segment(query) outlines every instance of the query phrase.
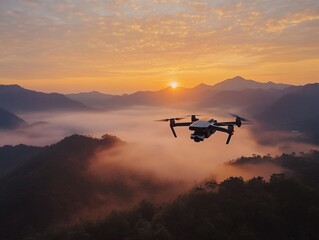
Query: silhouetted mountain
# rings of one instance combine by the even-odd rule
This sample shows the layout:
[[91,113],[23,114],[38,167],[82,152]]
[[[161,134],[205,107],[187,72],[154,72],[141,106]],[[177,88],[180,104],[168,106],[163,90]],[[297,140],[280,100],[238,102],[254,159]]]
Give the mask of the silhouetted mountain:
[[[278,84],[270,82],[266,83],[262,83],[251,80],[247,80],[241,77],[236,77],[224,81],[213,86],[201,84],[193,88],[181,88],[173,89],[169,87],[158,91],[140,91],[132,94],[116,95],[103,94],[98,92],[94,92],[64,95],[56,93],[46,94],[25,89],[17,85],[0,85],[0,106],[14,112],[31,111],[60,110],[88,110],[88,106],[95,108],[114,109],[136,106],[167,106],[190,107],[200,105],[205,102],[204,106],[216,106],[215,102],[222,102],[224,98],[219,98],[225,94],[230,94],[230,91],[239,91],[251,89],[256,89],[256,93],[250,92],[258,96],[257,89],[264,90],[281,90],[289,87],[291,85],[283,84]],[[230,96],[226,101],[232,101]],[[269,97],[274,96],[271,93]],[[234,93],[230,95],[237,95]],[[219,94],[218,97],[214,95]],[[262,91],[261,94],[265,95]],[[225,91],[229,91],[222,94]]]
[[60,110],[66,110],[70,111],[75,110],[88,110],[90,109],[81,103],[72,100],[61,94],[56,93],[52,93],[48,94],[25,89],[17,85],[0,85],[0,107],[1,107],[13,112],[41,111]]
[[107,135],[98,139],[78,135],[74,135],[50,146],[39,148],[25,146],[7,147],[0,148],[0,173],[3,172],[0,183],[0,239],[21,239],[25,236],[38,231],[42,231],[49,227],[58,224],[76,221],[87,212],[90,215],[105,213],[117,207],[128,207],[145,197],[150,199],[154,196],[161,196],[172,190],[175,185],[158,180],[153,176],[147,173],[140,173],[112,160],[113,155],[109,156],[107,151],[103,154],[103,164],[96,167],[96,154],[106,150],[111,150],[117,147],[117,151],[123,150],[125,144],[115,137]]
[[[23,146],[11,148],[7,147],[1,149],[0,152],[5,156],[0,156],[1,164],[8,167],[10,161],[24,162],[0,180],[0,231],[3,239],[17,231],[16,239],[20,239],[25,233],[34,229],[42,229],[52,224],[68,219],[74,215],[78,210],[91,203],[98,192],[99,185],[98,181],[90,177],[87,170],[91,159],[98,148],[111,148],[120,142],[116,137],[107,136],[102,139],[95,139],[83,136],[73,135],[53,145],[39,149]],[[21,156],[22,152],[28,153],[29,158]]]
[[[152,91],[138,92],[131,94],[126,94],[124,95],[111,97],[105,106],[107,108],[116,108],[133,106],[137,105],[152,106],[177,106],[182,107],[203,106],[208,107],[219,106],[218,102],[221,103],[226,99],[222,95],[227,91],[235,91],[227,98],[227,102],[232,101],[232,96],[240,97],[241,94],[247,94],[238,91],[246,90],[250,90],[252,94],[256,96],[259,94],[259,90],[262,92],[268,90],[270,94],[266,95],[268,99],[273,97],[276,90],[282,90],[291,86],[290,85],[284,84],[278,84],[270,82],[266,83],[262,83],[251,80],[247,80],[241,77],[236,77],[224,81],[213,86],[201,84],[193,88],[178,88],[176,89],[168,88],[158,91]],[[238,99],[236,99],[236,105],[238,105]],[[251,91],[255,88],[255,92]],[[249,99],[253,99],[252,95]],[[270,92],[274,90],[274,93]]]
[[281,97],[286,94],[296,91],[299,87],[286,87],[288,88],[278,89],[271,88],[262,89],[260,88],[256,89],[252,88],[243,90],[234,90],[224,91],[218,92],[207,97],[202,101],[200,105],[204,107],[212,107],[226,109],[235,109],[242,113],[246,113],[251,115],[255,115],[263,111],[270,106]]
[[238,76],[233,78],[225,80],[221,82],[216,84],[213,87],[215,92],[216,91],[234,91],[232,90],[238,91],[248,89],[283,89],[288,87],[292,85],[284,84],[282,84],[270,82],[264,83],[258,82],[254,80],[248,80],[242,77]]
[[90,239],[100,240],[105,239],[119,240],[128,239],[163,239],[172,240],[217,239],[221,240],[240,239],[280,240],[285,239],[317,239],[319,232],[318,226],[319,218],[319,167],[318,162],[319,152],[315,151],[308,154],[297,155],[293,154],[289,155],[285,154],[275,158],[268,156],[256,156],[249,158],[242,158],[233,163],[237,167],[245,165],[246,160],[251,164],[255,158],[258,163],[273,162],[285,166],[290,172],[289,176],[280,172],[273,174],[268,183],[261,177],[255,177],[247,181],[240,177],[231,177],[220,183],[213,181],[208,181],[200,186],[168,203],[157,206],[151,203],[144,201],[130,211],[114,211],[103,220],[96,222],[91,222],[53,230],[39,235],[34,238],[39,240],[52,239],[67,240]]
[[229,164],[238,167],[244,167],[248,165],[257,165],[270,164],[278,166],[282,168],[284,173],[291,176],[296,177],[308,185],[319,190],[319,151],[311,151],[308,153],[301,153],[283,154],[279,156],[273,157],[267,155],[265,156],[255,155],[251,157],[241,157],[237,159],[230,162]]
[[[168,88],[158,91],[139,92],[128,95],[116,96],[109,99],[110,106],[122,106],[143,105],[188,106],[217,107],[232,106],[230,105],[237,106],[241,104],[244,106],[248,102],[251,104],[255,102],[259,105],[265,104],[267,105],[268,100],[275,100],[285,93],[284,90],[290,87],[292,85],[284,84],[278,84],[270,82],[266,83],[262,83],[251,80],[247,80],[241,77],[237,77],[223,81],[213,86],[201,84],[193,88],[178,88],[176,89]],[[248,92],[240,92],[245,89]]]
[[95,91],[90,92],[81,93],[73,94],[67,94],[66,96],[71,99],[82,103],[87,106],[94,108],[101,108],[105,106],[110,98],[114,96],[115,95],[106,94]]
[[198,100],[201,96],[203,89],[194,87],[196,88],[191,89],[187,88],[180,88],[174,89],[169,87],[158,91],[141,91],[131,94],[126,94],[119,96],[115,96],[109,99],[109,100],[105,107],[109,109],[112,108],[117,108],[135,106],[189,106],[193,104],[191,103]]
[[319,121],[319,84],[309,84],[302,87],[299,87],[298,90],[291,93],[286,94],[280,98],[276,101],[270,106],[261,114],[257,116],[258,120],[266,127],[270,129],[278,130],[299,131],[306,134],[310,139],[310,141],[319,144],[319,128],[316,127]]
[[0,109],[0,129],[13,129],[23,125],[27,123],[22,119],[12,113],[1,108]]
[[2,178],[29,159],[35,156],[43,148],[39,147],[36,147],[23,145],[21,144],[22,145],[12,146],[6,146],[0,147],[0,179]]

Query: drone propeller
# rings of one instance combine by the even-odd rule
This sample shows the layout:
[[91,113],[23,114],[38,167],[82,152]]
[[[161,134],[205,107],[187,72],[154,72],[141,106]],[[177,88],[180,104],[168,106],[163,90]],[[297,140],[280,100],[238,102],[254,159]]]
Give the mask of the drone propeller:
[[200,115],[194,114],[192,115],[187,115],[187,117],[191,117],[191,121],[194,122],[198,121],[199,119],[196,117],[202,116],[204,115]]
[[199,116],[203,116],[205,115],[197,114],[193,114],[191,115],[186,115],[186,117]]
[[232,113],[228,113],[229,115],[234,117],[242,121],[242,122],[251,123],[253,123],[251,121],[245,118],[244,118]]
[[186,118],[184,117],[180,117],[178,118],[170,118],[157,120],[154,121],[161,122],[168,122],[172,120],[181,120]]

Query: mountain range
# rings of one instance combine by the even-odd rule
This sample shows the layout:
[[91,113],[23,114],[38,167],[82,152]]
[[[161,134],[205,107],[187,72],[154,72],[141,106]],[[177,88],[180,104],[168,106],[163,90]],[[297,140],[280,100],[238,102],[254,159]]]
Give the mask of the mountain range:
[[295,131],[303,133],[307,136],[309,141],[316,144],[319,144],[319,129],[316,127],[319,121],[319,84],[309,84],[298,88],[291,92],[284,95],[274,102],[268,107],[260,114],[256,116],[259,122],[261,123],[269,129],[276,130]]
[[173,89],[170,87],[156,91],[139,91],[131,94],[117,95],[102,94],[97,92],[82,93],[67,95],[69,97],[74,100],[81,102],[86,105],[93,107],[98,107],[104,109],[117,109],[125,107],[138,106],[176,106],[180,107],[199,106],[208,107],[215,106],[215,100],[214,96],[218,93],[221,97],[225,91],[232,91],[237,93],[243,90],[254,90],[257,92],[260,90],[267,90],[270,92],[277,90],[282,90],[291,87],[291,85],[285,84],[281,84],[270,82],[266,83],[262,83],[252,80],[248,80],[238,76],[233,78],[223,81],[214,85],[201,84],[193,88],[181,88]]
[[[213,85],[201,84],[193,88],[183,88],[173,89],[169,87],[158,91],[140,91],[130,94],[117,95],[105,94],[96,91],[90,92],[63,95],[58,93],[45,93],[29,90],[17,85],[0,85],[0,107],[14,113],[38,111],[52,111],[56,110],[63,111],[79,111],[97,109],[103,110],[116,109],[135,106],[176,106],[181,107],[192,106],[215,107],[227,105],[226,101],[230,101],[238,95],[245,94],[240,91],[250,90],[252,94],[258,95],[259,91],[266,93],[265,95],[273,97],[276,91],[278,95],[291,86],[286,84],[279,84],[271,82],[266,83],[262,83],[252,80],[248,80],[238,76]],[[232,95],[229,99],[225,99],[224,95]],[[237,98],[236,103],[238,104]]]
[[23,124],[23,120],[13,114],[22,112],[35,111],[90,111],[94,109],[97,111],[117,110],[137,106],[168,107],[173,107],[183,109],[188,112],[196,110],[194,113],[203,112],[211,112],[215,109],[221,110],[225,112],[233,112],[250,117],[256,120],[262,128],[277,130],[292,131],[299,131],[306,134],[310,142],[319,143],[319,132],[313,127],[319,120],[318,108],[319,84],[308,84],[304,86],[295,86],[270,82],[266,83],[262,83],[237,76],[214,85],[201,84],[193,88],[180,88],[174,89],[169,87],[158,91],[141,91],[130,94],[116,95],[105,94],[98,92],[93,92],[64,95],[56,93],[49,94],[28,90],[16,85],[0,85],[0,108],[7,109],[0,112],[2,116],[0,123],[0,127],[10,129]]
[[97,91],[91,91],[93,92],[88,92],[72,94],[68,94],[65,96],[75,101],[80,102],[92,108],[103,108],[106,102],[110,100],[114,95],[101,93]]
[[25,121],[14,114],[4,109],[0,108],[0,129],[14,129],[21,126],[26,124],[26,122]]
[[0,85],[0,107],[14,113],[26,112],[45,111],[78,111],[89,110],[89,108],[81,103],[72,100],[68,98],[62,94],[56,93],[46,93],[38,92],[26,89],[18,85]]

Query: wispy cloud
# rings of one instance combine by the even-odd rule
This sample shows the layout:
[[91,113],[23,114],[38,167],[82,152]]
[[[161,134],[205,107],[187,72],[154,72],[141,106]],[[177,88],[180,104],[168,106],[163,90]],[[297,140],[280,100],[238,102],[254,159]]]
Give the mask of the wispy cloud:
[[2,0],[0,4],[0,79],[61,79],[78,77],[83,78],[113,78],[108,72],[119,72],[123,79],[132,77],[133,71],[138,78],[140,72],[153,73],[155,78],[172,68],[188,68],[193,65],[192,71],[212,76],[215,68],[232,71],[237,67],[257,67],[261,64],[269,64],[273,61],[285,63],[318,59],[319,48],[318,43],[319,2],[314,0],[254,1],[169,0],[67,0],[53,0],[44,2],[37,0]]

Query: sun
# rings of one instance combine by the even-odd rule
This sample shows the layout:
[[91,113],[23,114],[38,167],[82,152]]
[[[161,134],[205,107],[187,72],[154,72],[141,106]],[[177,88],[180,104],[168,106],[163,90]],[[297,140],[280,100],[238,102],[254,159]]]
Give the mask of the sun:
[[178,87],[178,83],[177,82],[173,82],[170,84],[171,88],[176,89]]

